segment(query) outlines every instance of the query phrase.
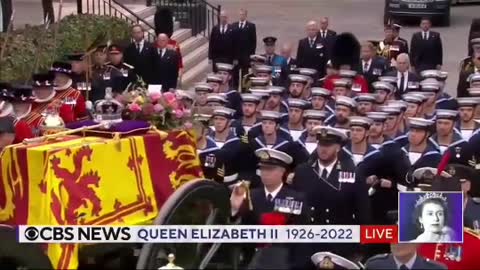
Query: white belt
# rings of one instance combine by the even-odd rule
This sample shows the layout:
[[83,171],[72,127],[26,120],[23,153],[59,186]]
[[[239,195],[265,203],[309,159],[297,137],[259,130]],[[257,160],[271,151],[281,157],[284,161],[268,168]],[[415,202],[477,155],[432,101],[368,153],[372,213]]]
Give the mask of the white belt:
[[238,173],[235,173],[235,174],[227,176],[224,176],[224,183],[229,183],[234,181],[237,180],[238,177]]

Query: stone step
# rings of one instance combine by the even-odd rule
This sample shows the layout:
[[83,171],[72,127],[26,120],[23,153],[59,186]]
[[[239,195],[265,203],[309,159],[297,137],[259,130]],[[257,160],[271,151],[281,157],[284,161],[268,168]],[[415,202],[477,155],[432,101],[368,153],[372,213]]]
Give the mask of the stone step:
[[194,84],[205,80],[206,75],[210,72],[211,72],[211,66],[209,63],[207,58],[205,58],[199,63],[194,67],[185,72],[181,79],[182,79],[181,88],[187,90],[191,88],[192,88]]
[[193,36],[184,41],[185,42],[180,43],[180,48],[182,55],[187,55],[197,48],[208,42],[208,40],[204,37],[199,35],[197,36]]
[[184,70],[189,70],[194,67],[202,61],[207,58],[208,54],[208,47],[209,45],[210,44],[206,43],[201,46],[197,48],[187,55],[183,57]]
[[173,39],[179,44],[183,42],[192,36],[192,30],[190,29],[179,29],[173,33],[172,38]]

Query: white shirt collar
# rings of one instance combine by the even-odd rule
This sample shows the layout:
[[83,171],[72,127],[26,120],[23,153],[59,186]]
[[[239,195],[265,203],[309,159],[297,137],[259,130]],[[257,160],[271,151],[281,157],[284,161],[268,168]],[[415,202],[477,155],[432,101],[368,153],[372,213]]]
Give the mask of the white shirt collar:
[[372,60],[372,59],[373,58],[369,59],[368,61],[362,60],[363,65],[365,65],[366,62],[370,68]]
[[280,186],[271,192],[269,192],[264,186],[265,195],[267,198],[268,194],[271,194],[272,198],[272,200],[275,199],[278,194],[283,186],[283,182],[281,185],[280,183]]
[[323,169],[326,169],[327,171],[327,176],[329,176],[331,172],[333,169],[333,168],[337,162],[337,160],[335,160],[335,161],[331,163],[331,164],[326,167],[325,167],[319,163],[321,162],[319,161],[318,160],[319,173],[321,176]]
[[401,265],[405,265],[408,269],[413,269],[413,266],[417,257],[417,256],[416,252],[414,255],[407,263],[403,264],[396,259],[394,255],[393,257],[397,267],[397,269],[401,269],[400,268]]
[[139,42],[135,41],[135,44],[141,45],[139,46],[141,47],[145,46],[144,45],[145,40],[143,39]]

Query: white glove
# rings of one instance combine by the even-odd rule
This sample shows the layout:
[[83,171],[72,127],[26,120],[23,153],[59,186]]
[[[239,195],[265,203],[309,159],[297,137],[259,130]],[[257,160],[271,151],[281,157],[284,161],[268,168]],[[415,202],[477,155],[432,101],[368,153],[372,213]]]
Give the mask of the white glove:
[[92,110],[93,108],[93,103],[89,100],[87,100],[86,103],[86,109],[88,110]]

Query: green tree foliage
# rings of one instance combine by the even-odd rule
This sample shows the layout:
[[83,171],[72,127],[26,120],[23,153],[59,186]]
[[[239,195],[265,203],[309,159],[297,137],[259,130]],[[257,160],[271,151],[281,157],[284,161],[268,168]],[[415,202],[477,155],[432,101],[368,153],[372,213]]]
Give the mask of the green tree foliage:
[[[106,44],[107,41],[122,42],[129,39],[129,23],[120,19],[106,16],[88,15],[70,15],[57,22],[58,25],[50,25],[47,31],[44,26],[26,26],[26,28],[12,32],[8,38],[8,42],[4,53],[4,57],[0,64],[0,81],[21,82],[25,82],[30,78],[35,66],[37,66],[36,71],[44,71],[48,69],[54,60],[63,60],[66,54],[74,52],[83,52],[95,42]],[[0,34],[0,46],[3,46],[6,33]],[[56,42],[56,49],[54,38],[55,27],[58,27]]]

